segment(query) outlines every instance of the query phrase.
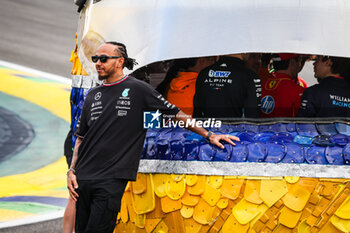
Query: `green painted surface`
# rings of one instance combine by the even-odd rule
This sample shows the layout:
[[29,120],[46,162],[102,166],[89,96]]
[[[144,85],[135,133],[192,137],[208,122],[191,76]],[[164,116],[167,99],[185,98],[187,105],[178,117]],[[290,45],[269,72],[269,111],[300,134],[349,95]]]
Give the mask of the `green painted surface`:
[[25,149],[7,160],[0,163],[0,177],[5,176],[24,173],[36,170],[40,168],[56,161],[63,156],[63,147],[65,138],[69,130],[69,123],[60,118],[43,108],[19,98],[8,95],[0,91],[0,106],[15,113],[31,125],[35,132],[35,136],[32,142]]
[[41,214],[46,213],[63,210],[65,208],[60,207],[42,204],[27,202],[0,202],[0,209],[2,209],[18,211],[35,214]]

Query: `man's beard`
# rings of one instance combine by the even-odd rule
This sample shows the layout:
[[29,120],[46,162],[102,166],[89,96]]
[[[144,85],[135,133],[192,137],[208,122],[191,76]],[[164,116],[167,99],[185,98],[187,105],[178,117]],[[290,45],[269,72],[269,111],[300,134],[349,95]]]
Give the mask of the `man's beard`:
[[109,78],[109,75],[102,76],[100,75],[99,74],[98,79],[101,81]]

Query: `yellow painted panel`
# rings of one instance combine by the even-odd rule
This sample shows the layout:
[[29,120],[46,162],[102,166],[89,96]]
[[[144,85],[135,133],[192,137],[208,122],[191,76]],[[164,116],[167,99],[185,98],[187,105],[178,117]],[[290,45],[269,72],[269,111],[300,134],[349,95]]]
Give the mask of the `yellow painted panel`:
[[350,197],[349,195],[346,199],[337,210],[335,213],[335,215],[343,219],[350,219]]
[[224,178],[223,183],[220,189],[221,194],[226,197],[233,200],[237,199],[241,191],[241,188],[244,181],[243,179],[225,179]]
[[260,198],[260,184],[261,184],[260,180],[247,180],[246,183],[244,195],[244,197],[246,200],[255,204],[260,204],[264,201]]
[[145,224],[145,229],[147,233],[151,233],[155,228],[161,220],[160,218],[155,218],[157,219],[146,219]]
[[164,196],[166,197],[161,198],[161,203],[162,211],[166,213],[168,213],[177,210],[181,209],[182,205],[181,200],[173,200],[168,197],[169,196]]
[[293,184],[299,181],[299,177],[293,176],[285,176],[284,179],[289,183]]
[[288,192],[286,181],[283,179],[281,180],[263,180],[261,181],[260,194],[261,199],[265,202],[268,207],[270,207],[273,205]]
[[144,214],[136,214],[135,217],[134,222],[135,220],[135,225],[139,228],[145,228],[146,215]]
[[177,179],[179,180],[178,182],[173,179],[172,177],[168,177],[168,179],[166,183],[166,190],[165,188],[166,193],[171,199],[176,200],[180,199],[183,195],[185,193],[186,187],[184,179]]
[[[343,233],[343,231],[341,231],[334,226],[329,220],[321,229],[318,233]],[[307,231],[306,233],[308,233]]]
[[140,173],[139,174],[138,172],[136,181],[132,182],[130,182],[131,188],[133,193],[136,194],[141,194],[145,192],[146,192],[147,186],[147,179],[146,174]]
[[186,219],[184,220],[185,228],[186,233],[197,233],[201,230],[202,226],[202,225],[193,220],[193,218],[189,218],[191,219]]
[[223,198],[219,200],[217,204],[217,206],[221,209],[223,209],[227,207],[228,205],[228,199],[227,198]]
[[243,198],[237,205],[233,207],[232,212],[234,216],[240,224],[244,225],[249,223],[253,218],[259,214],[258,207],[258,205],[251,203],[247,201]]
[[256,222],[260,219],[269,208],[268,207],[265,203],[261,203],[263,204],[258,205],[258,214],[253,218],[254,219],[250,221],[250,226],[253,227]]
[[221,195],[219,190],[215,188],[208,184],[206,184],[205,190],[203,194],[202,193],[202,198],[211,206],[215,206],[216,204],[219,200]]
[[192,186],[188,187],[188,192],[193,195],[200,195],[204,192],[206,183],[206,176],[202,175],[201,176],[197,176],[197,182]]
[[197,175],[187,175],[185,176],[186,184],[186,185],[191,186],[195,185],[197,183],[198,177]]
[[147,191],[141,194],[133,194],[131,195],[134,209],[137,215],[138,214],[142,214],[147,213],[155,209],[155,199],[153,187],[153,183],[151,178],[150,175],[146,175]]
[[190,195],[187,191],[182,198],[182,200],[181,198],[182,204],[189,206],[193,206],[197,205],[198,201],[199,202],[200,198],[201,197],[197,196]]
[[209,205],[209,204],[202,199],[201,199],[198,204],[194,207],[193,219],[199,223],[204,225],[209,224],[212,220],[213,222],[213,213],[215,209],[216,208]]
[[223,180],[223,176],[212,176],[214,175],[208,177],[208,184],[217,189],[220,188],[221,184],[222,186]]
[[290,229],[286,227],[283,225],[280,224],[276,226],[276,227],[273,231],[273,233],[292,233],[292,229]]
[[154,230],[153,233],[168,233],[168,226],[162,221],[161,221]]
[[346,219],[342,219],[336,216],[332,216],[330,220],[331,223],[338,229],[343,232],[348,232],[346,233],[350,232],[350,220]]
[[180,211],[181,215],[185,218],[188,218],[192,217],[194,212],[194,208],[190,206],[183,205]]
[[124,194],[121,201],[120,215],[121,219],[124,222],[122,223],[127,223],[129,219],[129,213],[128,215],[127,204],[126,199],[131,196],[130,195],[128,191],[128,193],[124,193]]
[[133,206],[132,198],[132,194],[131,192],[127,192],[125,193],[124,193],[123,197],[125,197],[125,203],[126,203],[129,216],[129,221],[134,222],[135,216],[135,210]]
[[240,233],[246,233],[249,228],[249,224],[243,224],[239,223],[235,217],[231,214],[227,219],[224,224],[221,230],[222,233],[231,233],[235,232]]
[[286,207],[283,207],[280,213],[281,213],[279,217],[279,222],[285,226],[292,228],[296,227],[297,224],[301,216],[302,212],[296,212],[292,210],[285,206]]
[[298,233],[311,233],[310,228],[311,228],[310,225],[309,226],[306,222],[306,220],[303,221],[299,224],[297,229],[298,231]]
[[175,181],[178,182],[182,180],[183,180],[184,176],[184,174],[179,175],[181,174],[171,174],[171,178]]
[[154,183],[154,190],[157,196],[161,198],[166,196],[166,190],[165,192],[166,186],[166,182],[169,176],[170,175],[164,174],[152,174],[152,179]]
[[311,192],[310,192],[304,188],[298,185],[298,183],[294,183],[296,184],[293,184],[288,192],[282,199],[285,205],[289,208],[297,212],[302,211],[307,203],[311,195]]

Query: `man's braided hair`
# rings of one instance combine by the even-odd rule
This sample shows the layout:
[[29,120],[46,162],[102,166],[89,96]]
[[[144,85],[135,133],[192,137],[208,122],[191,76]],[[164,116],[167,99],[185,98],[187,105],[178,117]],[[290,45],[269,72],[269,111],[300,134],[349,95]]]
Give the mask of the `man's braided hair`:
[[127,52],[126,47],[123,43],[111,41],[105,43],[107,44],[111,44],[117,46],[116,53],[121,55],[124,59],[123,69],[125,67],[130,70],[132,70],[134,66],[138,64],[135,59],[129,58]]

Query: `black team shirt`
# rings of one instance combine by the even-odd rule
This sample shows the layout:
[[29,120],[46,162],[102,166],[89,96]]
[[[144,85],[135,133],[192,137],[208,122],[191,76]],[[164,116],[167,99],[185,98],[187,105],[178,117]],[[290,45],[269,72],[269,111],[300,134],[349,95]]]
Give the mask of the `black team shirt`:
[[143,128],[143,111],[159,111],[168,115],[176,115],[179,111],[179,109],[165,100],[162,96],[149,85],[130,76],[126,76],[122,79],[112,84],[105,84],[91,90],[86,97],[79,122],[75,134],[83,139],[78,151],[78,158],[76,166],[76,174],[78,180],[86,180],[109,179],[117,178],[131,180],[135,181],[146,133],[146,129]]
[[213,117],[219,118],[222,117],[243,117],[241,116],[256,118],[260,117],[261,86],[259,77],[252,71],[246,68],[244,63],[245,62],[238,58],[225,56],[219,59],[219,61],[201,71],[198,76],[196,83],[196,89],[193,102],[194,104],[194,109],[193,116],[206,118]]

